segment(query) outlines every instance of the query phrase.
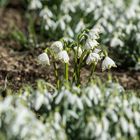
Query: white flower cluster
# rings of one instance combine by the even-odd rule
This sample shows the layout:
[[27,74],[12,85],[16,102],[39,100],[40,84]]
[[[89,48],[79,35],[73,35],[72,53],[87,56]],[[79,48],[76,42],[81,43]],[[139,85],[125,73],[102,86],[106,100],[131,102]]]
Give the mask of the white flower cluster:
[[56,92],[52,94],[45,90],[26,90],[22,95],[17,94],[12,96],[8,96],[0,100],[0,131],[1,135],[6,139],[26,139],[24,140],[32,139],[36,140],[40,139],[43,140],[47,139],[52,140],[67,140],[71,138],[76,139],[93,139],[98,140],[105,139],[103,140],[114,139],[139,139],[140,131],[140,112],[139,108],[140,104],[140,98],[136,97],[134,93],[127,96],[127,93],[120,92],[118,87],[119,85],[115,83],[112,83],[106,87],[102,84],[101,89],[97,85],[93,85],[86,87],[81,88],[74,86],[69,89],[63,88],[59,91],[54,91]]
[[[112,67],[116,67],[116,65],[114,61],[109,57],[106,54],[105,58],[103,53],[103,50],[99,49],[98,48],[99,44],[97,40],[98,38],[99,40],[99,35],[101,31],[101,27],[99,26],[95,27],[92,30],[88,31],[88,35],[87,33],[88,38],[87,38],[85,43],[84,46],[78,46],[74,47],[74,51],[76,52],[76,56],[73,57],[78,57],[75,59],[80,59],[82,55],[83,55],[85,51],[86,53],[84,57],[86,57],[86,55],[88,55],[86,60],[86,64],[89,65],[93,64],[97,65],[98,61],[99,61],[103,58],[103,56],[104,58],[102,64],[102,70],[110,69]],[[69,63],[69,59],[70,59],[68,54],[66,50],[64,50],[64,46],[62,42],[61,41],[57,41],[53,43],[50,48],[49,48],[53,55],[55,59],[55,60],[59,60],[63,62],[64,63]],[[43,64],[47,64],[50,65],[49,57],[48,57],[47,53],[43,53],[38,56],[39,62]]]
[[[61,41],[57,41],[55,42],[51,45],[50,50],[52,53],[51,53],[55,59],[55,60],[59,60],[63,62],[61,63],[69,63],[69,58],[68,54],[66,50],[63,50],[63,45]],[[45,52],[41,54],[38,56],[38,59],[41,64],[45,64],[50,65],[50,61],[47,53]]]
[[[40,16],[44,19],[45,23],[45,28],[48,32],[49,35],[49,31],[58,37],[62,37],[64,35],[70,37],[74,37],[76,33],[90,25],[90,27],[94,27],[92,25],[99,24],[103,26],[103,36],[104,34],[103,42],[109,44],[110,44],[111,47],[116,48],[118,52],[122,53],[127,54],[129,49],[134,52],[136,60],[139,54],[140,55],[139,51],[137,51],[140,44],[139,37],[140,39],[140,1],[138,0],[131,0],[127,1],[117,0],[117,4],[115,0],[111,1],[109,0],[62,0],[59,4],[54,1],[52,3],[53,6],[49,7],[47,4],[42,6],[41,5],[39,0],[31,0],[30,7],[34,7],[30,9],[35,9],[34,6],[37,9],[42,7],[41,11],[40,12]],[[97,45],[97,41],[95,41],[91,43],[89,40],[87,46],[92,45]],[[56,35],[57,31],[59,31],[58,34],[60,35]],[[128,44],[132,44],[134,47],[130,45]],[[127,42],[131,42],[132,43],[127,43]],[[59,16],[55,15],[58,14]],[[76,18],[78,17],[79,19]],[[74,18],[74,23],[73,21]],[[123,48],[125,47],[126,49]]]

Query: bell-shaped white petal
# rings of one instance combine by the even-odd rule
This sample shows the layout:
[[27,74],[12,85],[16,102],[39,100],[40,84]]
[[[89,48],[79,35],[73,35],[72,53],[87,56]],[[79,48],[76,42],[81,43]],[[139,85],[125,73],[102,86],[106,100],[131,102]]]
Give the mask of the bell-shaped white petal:
[[83,51],[82,51],[81,47],[76,47],[78,46],[74,47],[74,49],[77,53],[79,59],[81,56]]
[[106,56],[102,63],[102,69],[103,71],[107,69],[110,69],[112,67],[117,67],[115,63],[110,57]]
[[60,51],[58,54],[58,59],[65,63],[69,63],[69,57],[67,51],[63,50],[64,51]]
[[99,54],[95,53],[90,53],[86,61],[86,64],[89,65],[92,63],[98,64],[97,63],[100,59],[100,58]]
[[94,48],[100,44],[95,40],[87,39],[84,49],[89,50],[90,50]]
[[58,54],[59,52],[63,50],[63,45],[61,41],[57,41],[55,42],[51,45],[51,49],[54,53]]
[[29,9],[34,10],[42,8],[42,4],[40,0],[32,0],[29,6]]
[[50,65],[50,63],[48,55],[44,52],[45,53],[40,54],[38,57],[39,63],[44,64]]

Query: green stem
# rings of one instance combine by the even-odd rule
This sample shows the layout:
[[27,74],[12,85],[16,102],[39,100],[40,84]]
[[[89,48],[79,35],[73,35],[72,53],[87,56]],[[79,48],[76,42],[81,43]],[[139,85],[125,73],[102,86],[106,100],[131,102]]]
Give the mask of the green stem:
[[69,69],[68,68],[68,63],[65,63],[65,79],[68,83],[68,75],[69,77],[68,73]]
[[113,80],[112,79],[110,68],[108,71],[108,80],[109,82]]
[[91,69],[91,72],[89,76],[88,81],[90,81],[93,76],[93,74],[95,71],[96,66],[93,62]]
[[[77,59],[75,55],[74,57],[74,67],[73,74],[73,78],[72,82],[75,83],[76,80],[77,82]],[[75,51],[74,53],[76,54]]]
[[87,52],[88,51],[84,51],[81,56],[78,63],[77,64],[77,72],[76,70],[77,74],[76,72],[77,80],[77,85],[80,85],[80,75],[81,69],[81,65]]
[[60,84],[60,83],[59,79],[57,66],[55,62],[53,62],[54,70],[55,75],[57,83],[57,87],[59,90]]

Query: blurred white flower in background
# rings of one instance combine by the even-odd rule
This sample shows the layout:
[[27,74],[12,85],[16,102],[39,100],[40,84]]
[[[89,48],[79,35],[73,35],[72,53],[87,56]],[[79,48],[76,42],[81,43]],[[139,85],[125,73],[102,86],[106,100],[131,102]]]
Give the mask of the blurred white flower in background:
[[110,45],[112,46],[110,47],[114,47],[121,46],[121,48],[124,44],[123,41],[118,38],[119,37],[114,37],[111,41]]
[[31,0],[29,7],[30,11],[31,10],[41,9],[42,8],[42,4],[40,0]]
[[133,123],[129,123],[128,127],[130,135],[133,137],[136,135],[137,131]]
[[75,32],[78,33],[85,28],[85,25],[82,19],[78,22],[78,23],[75,29]]
[[43,17],[43,19],[47,20],[47,18],[49,18],[53,17],[53,13],[48,9],[50,8],[45,7],[45,8],[41,10],[40,15],[40,17]]
[[117,67],[115,63],[110,57],[106,56],[103,61],[102,64],[102,71],[107,70],[105,69],[110,69],[112,67]]
[[129,128],[129,125],[127,120],[123,117],[121,117],[119,121],[121,128],[124,133],[127,133]]
[[50,65],[50,61],[48,56],[47,53],[43,52],[45,53],[40,54],[38,57],[39,63],[41,64],[45,64]]
[[65,63],[69,63],[69,57],[67,51],[63,50],[64,51],[60,51],[58,54],[58,59]]

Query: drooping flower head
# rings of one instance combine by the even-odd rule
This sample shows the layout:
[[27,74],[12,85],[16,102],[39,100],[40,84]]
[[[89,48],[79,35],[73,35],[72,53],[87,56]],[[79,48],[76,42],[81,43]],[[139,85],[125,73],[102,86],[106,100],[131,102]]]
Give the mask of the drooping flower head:
[[56,54],[57,54],[61,51],[63,50],[63,45],[61,41],[58,41],[54,42],[51,46],[51,50]]
[[117,67],[115,63],[110,57],[106,56],[102,63],[102,71],[107,70],[105,69],[110,69],[112,67]]
[[100,59],[100,58],[99,54],[95,53],[90,53],[86,61],[86,64],[89,65],[92,63],[98,64],[97,63]]
[[89,31],[89,37],[91,40],[95,40],[99,38],[99,34],[101,33],[101,26],[98,25],[96,26],[92,29]]
[[100,44],[95,40],[87,39],[86,43],[84,47],[84,49],[89,50],[93,49],[94,48]]
[[45,53],[40,54],[38,57],[39,63],[44,64],[50,65],[50,61],[48,56],[47,53],[43,52]]
[[59,52],[58,55],[58,59],[62,61],[64,63],[69,63],[69,57],[67,51],[63,50]]

